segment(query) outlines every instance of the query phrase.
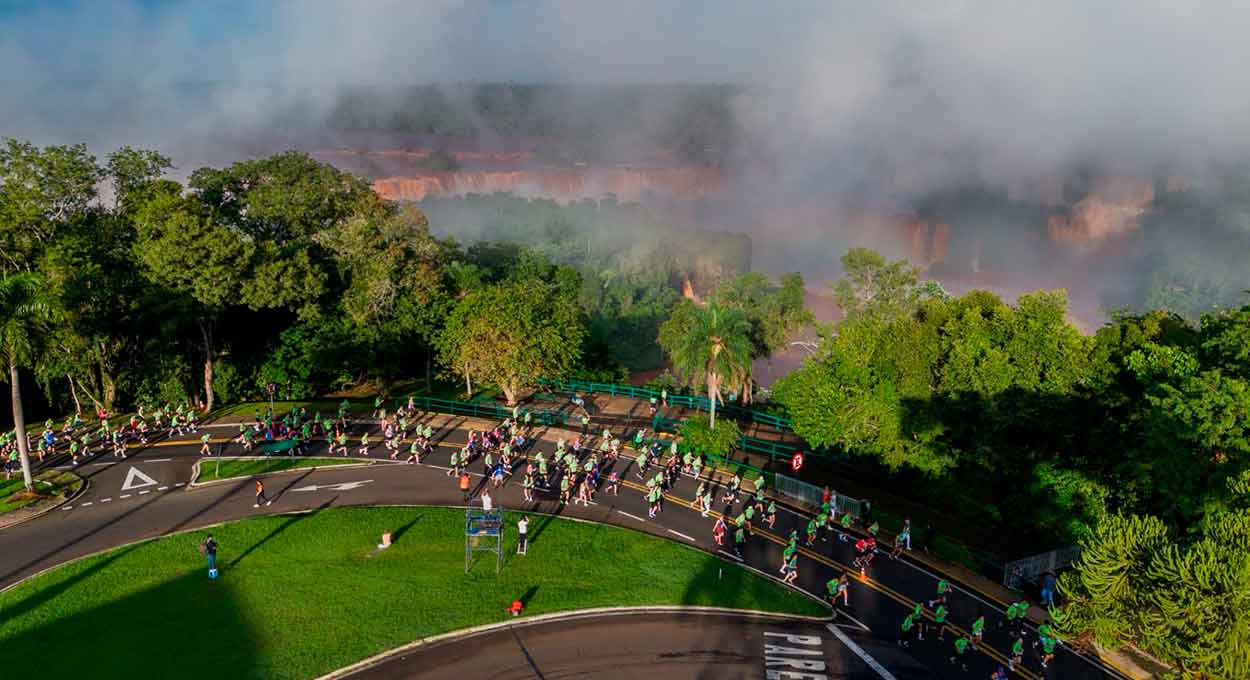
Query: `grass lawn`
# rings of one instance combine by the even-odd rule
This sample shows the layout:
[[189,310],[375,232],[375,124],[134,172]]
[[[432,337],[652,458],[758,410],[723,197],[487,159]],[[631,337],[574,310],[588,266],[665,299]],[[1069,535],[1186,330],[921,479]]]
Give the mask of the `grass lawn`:
[[[626,529],[538,516],[531,517],[529,555],[515,556],[515,514],[507,516],[503,570],[496,576],[493,554],[477,552],[470,573],[464,574],[463,511],[440,508],[333,508],[309,514],[256,518],[212,529],[220,545],[218,582],[209,583],[198,547],[204,530],[137,544],[70,564],[0,594],[0,646],[8,659],[38,659],[30,664],[6,665],[5,678],[50,677],[133,678],[137,671],[146,677],[217,678],[310,678],[421,637],[505,619],[504,609],[514,598],[526,601],[526,615],[599,606],[666,604],[717,605],[816,615],[827,614],[825,607],[787,588],[695,549]],[[395,546],[369,557],[384,528],[394,532]],[[48,653],[52,645],[72,644],[73,653]]]
[[210,458],[201,460],[200,473],[196,481],[201,482],[234,477],[241,477],[293,469],[310,467],[359,463],[361,461],[344,458],[332,458],[277,457],[253,460],[234,460],[227,458]]
[[[72,473],[54,470],[45,470],[34,475],[35,488],[42,493],[64,497],[75,492],[82,483],[82,478]],[[13,495],[24,489],[22,475],[19,473],[7,480],[0,479],[0,513],[12,511],[26,506],[38,500],[38,498],[32,498],[10,499]]]

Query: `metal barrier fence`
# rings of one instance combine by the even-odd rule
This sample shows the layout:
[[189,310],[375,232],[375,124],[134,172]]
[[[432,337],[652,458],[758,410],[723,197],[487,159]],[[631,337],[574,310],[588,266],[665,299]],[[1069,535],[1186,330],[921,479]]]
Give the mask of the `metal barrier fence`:
[[[781,494],[808,505],[819,508],[822,504],[823,488],[777,473],[774,480],[775,489]],[[845,514],[849,512],[853,517],[858,518],[862,516],[862,502],[834,491],[835,503],[837,514]]]
[[[537,381],[540,386],[565,392],[603,393],[613,396],[627,396],[633,398],[647,400],[661,397],[661,391],[643,387],[576,380],[561,381],[541,378]],[[780,429],[793,431],[790,419],[732,404],[723,404],[718,406],[718,411],[742,419]],[[667,398],[669,405],[705,411],[711,410],[709,397],[698,395],[669,394]]]
[[1048,571],[1055,572],[1074,563],[1079,558],[1080,550],[1079,546],[1069,546],[1013,561],[1004,565],[1003,585],[1009,588],[1018,589],[1024,583],[1033,581]]

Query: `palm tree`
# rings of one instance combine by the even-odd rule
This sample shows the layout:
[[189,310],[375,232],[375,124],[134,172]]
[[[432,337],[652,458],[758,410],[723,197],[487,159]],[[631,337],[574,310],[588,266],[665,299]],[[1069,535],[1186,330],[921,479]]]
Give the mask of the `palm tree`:
[[14,423],[25,487],[29,491],[33,491],[33,485],[18,368],[32,363],[36,352],[35,338],[42,337],[50,321],[51,307],[43,295],[44,288],[40,278],[32,274],[19,274],[0,278],[0,358],[8,365]]
[[704,307],[685,305],[679,307],[661,329],[660,341],[678,373],[696,385],[700,379],[706,387],[710,405],[710,427],[715,427],[716,406],[723,386],[735,389],[750,380],[751,360],[750,325],[743,313],[735,309],[723,307],[713,302]]

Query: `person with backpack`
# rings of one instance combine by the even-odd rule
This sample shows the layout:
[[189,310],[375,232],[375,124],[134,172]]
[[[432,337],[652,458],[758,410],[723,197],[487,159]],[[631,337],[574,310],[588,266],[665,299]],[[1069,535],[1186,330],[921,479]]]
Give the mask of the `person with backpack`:
[[208,572],[208,576],[210,580],[216,580],[218,573],[216,566],[216,557],[218,546],[211,533],[206,536],[199,546],[200,552],[207,558]]

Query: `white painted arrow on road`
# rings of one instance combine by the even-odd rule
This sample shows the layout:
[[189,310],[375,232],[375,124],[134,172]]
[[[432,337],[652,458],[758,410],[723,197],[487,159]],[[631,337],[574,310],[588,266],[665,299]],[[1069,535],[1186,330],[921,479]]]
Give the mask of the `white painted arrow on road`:
[[328,485],[313,485],[292,489],[290,490],[296,492],[307,491],[330,490],[337,490],[344,491],[359,488],[375,480],[364,480]]

